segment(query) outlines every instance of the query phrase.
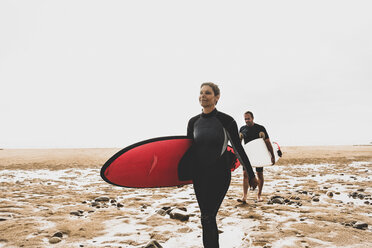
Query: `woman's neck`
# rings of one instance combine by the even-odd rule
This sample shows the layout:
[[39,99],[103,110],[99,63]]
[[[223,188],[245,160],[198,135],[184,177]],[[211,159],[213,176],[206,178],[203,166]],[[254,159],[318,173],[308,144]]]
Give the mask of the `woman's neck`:
[[215,108],[215,105],[212,106],[204,107],[202,111],[204,114],[208,114],[212,112]]

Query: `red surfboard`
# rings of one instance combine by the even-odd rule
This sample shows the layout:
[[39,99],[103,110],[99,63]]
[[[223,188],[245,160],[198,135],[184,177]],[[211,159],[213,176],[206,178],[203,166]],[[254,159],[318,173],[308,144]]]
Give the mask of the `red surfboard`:
[[[192,181],[180,181],[178,178],[178,164],[185,153],[191,145],[192,140],[184,136],[171,136],[167,137],[161,137],[147,140],[134,144],[123,149],[118,152],[105,163],[101,169],[100,173],[103,180],[111,184],[118,186],[140,188],[166,187],[183,185],[192,183]],[[237,161],[234,170],[241,164]],[[230,146],[227,148],[233,150]]]

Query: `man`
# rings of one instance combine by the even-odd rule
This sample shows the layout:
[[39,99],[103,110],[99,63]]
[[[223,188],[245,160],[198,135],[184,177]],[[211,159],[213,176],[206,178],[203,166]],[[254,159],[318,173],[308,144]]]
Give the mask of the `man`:
[[[245,144],[255,139],[259,138],[263,138],[265,142],[267,148],[271,155],[271,161],[274,166],[275,162],[275,158],[272,145],[267,132],[264,126],[254,123],[254,116],[252,112],[246,111],[244,115],[246,125],[241,127],[239,133],[241,141],[244,139],[244,144]],[[258,201],[261,201],[261,197],[263,185],[264,184],[263,167],[256,167],[256,169],[258,180],[258,192],[257,197]],[[243,195],[242,199],[238,199],[239,202],[246,203],[248,188],[249,183],[248,182],[248,177],[247,172],[243,169],[244,173],[243,182]]]

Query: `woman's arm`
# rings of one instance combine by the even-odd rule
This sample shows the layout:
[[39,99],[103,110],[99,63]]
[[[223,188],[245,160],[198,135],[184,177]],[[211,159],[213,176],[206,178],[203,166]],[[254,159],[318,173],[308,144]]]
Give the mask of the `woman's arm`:
[[227,128],[229,139],[238,158],[240,162],[245,168],[247,172],[250,179],[255,178],[255,174],[253,170],[249,160],[241,144],[241,141],[239,136],[237,124],[236,123],[234,119]]

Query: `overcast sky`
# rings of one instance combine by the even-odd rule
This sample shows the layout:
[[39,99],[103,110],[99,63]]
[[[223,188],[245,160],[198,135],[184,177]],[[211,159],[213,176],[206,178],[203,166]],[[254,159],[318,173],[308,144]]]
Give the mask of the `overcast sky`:
[[123,1],[66,0],[62,1],[13,1],[1,0],[0,5],[0,148],[117,147],[123,147],[142,140],[162,136],[185,135],[188,119],[202,111],[198,99],[200,83],[210,81],[217,83],[221,89],[221,98],[216,108],[235,118],[239,127],[244,125],[243,113],[250,109],[255,115],[255,122],[265,126],[272,140],[283,146],[294,145],[328,145],[367,144],[372,141],[372,1],[297,1],[177,1],[173,0]]

